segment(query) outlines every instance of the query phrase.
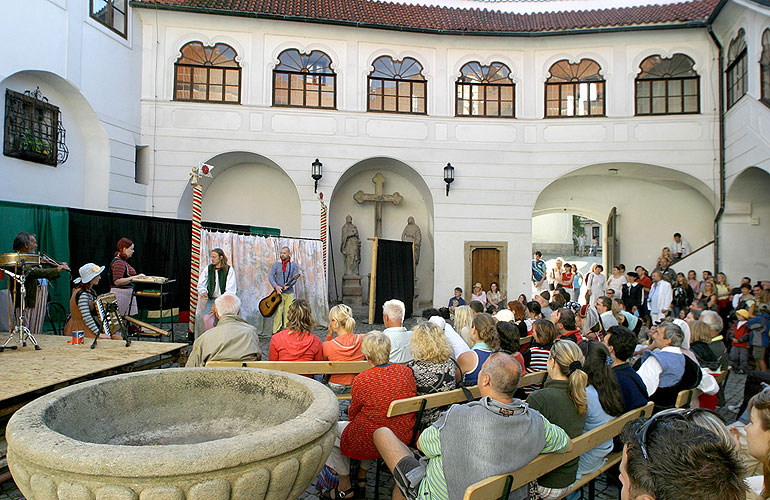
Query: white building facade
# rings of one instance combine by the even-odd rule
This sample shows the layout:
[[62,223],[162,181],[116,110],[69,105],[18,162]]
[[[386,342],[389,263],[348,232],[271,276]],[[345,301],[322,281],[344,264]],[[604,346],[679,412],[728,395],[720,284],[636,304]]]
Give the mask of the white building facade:
[[[58,42],[0,65],[3,88],[27,89],[46,81],[31,70],[40,68],[68,82],[96,114],[93,136],[88,125],[63,122],[72,143],[68,162],[55,169],[64,179],[42,178],[5,199],[187,218],[191,217],[189,170],[203,161],[215,166],[213,179],[204,181],[203,220],[278,228],[287,236],[319,238],[320,204],[311,175],[311,163],[319,158],[324,172],[317,186],[329,208],[330,246],[335,264],[330,273],[330,289],[343,273],[338,232],[350,214],[362,237],[361,275],[367,276],[374,228],[373,205],[354,201],[356,191],[374,193],[372,179],[377,172],[385,175],[384,194],[400,192],[405,202],[383,207],[383,238],[399,239],[408,217],[413,216],[423,235],[418,275],[421,301],[442,305],[456,285],[468,290],[472,280],[498,281],[509,297],[529,292],[533,216],[568,213],[610,223],[602,238],[613,237],[615,251],[603,254],[618,263],[651,266],[674,232],[681,232],[694,248],[705,246],[698,261],[713,264],[715,227],[720,237],[720,264],[729,275],[770,276],[765,256],[770,237],[767,193],[770,150],[770,108],[761,100],[760,67],[763,31],[770,26],[768,8],[747,0],[720,3],[696,19],[672,19],[627,26],[602,26],[558,32],[496,33],[472,36],[413,27],[403,30],[362,27],[331,18],[319,23],[281,20],[235,11],[214,13],[137,1],[128,6],[127,38],[104,29],[89,14],[89,2],[34,1],[52,12],[49,27],[72,27]],[[726,154],[722,156],[720,136],[720,51],[709,33],[711,11],[726,66],[729,41],[743,27],[747,46],[746,94],[729,108],[725,120]],[[638,82],[645,61],[655,58],[691,62],[679,93],[647,95]],[[469,62],[482,69],[503,64],[510,76],[492,97],[458,104],[458,79]],[[276,83],[287,66],[278,58],[287,51],[316,58],[311,73],[325,64],[322,86],[293,94]],[[398,89],[409,87],[407,98],[391,100],[402,112],[377,112],[387,98],[369,95],[382,57],[397,62],[387,68]],[[2,156],[0,169],[21,181],[33,175],[24,161]],[[457,116],[495,101],[495,113],[513,109],[513,116]],[[476,269],[475,251],[496,251],[497,264]],[[7,44],[17,45],[26,33],[16,22]],[[456,169],[448,194],[443,169],[448,162]],[[65,196],[56,188],[71,180],[76,196]],[[575,96],[550,85],[557,83],[574,84]],[[554,79],[561,67],[575,71],[562,80]],[[733,253],[748,246],[748,258],[733,258]],[[318,105],[308,104],[311,92],[319,92]]]

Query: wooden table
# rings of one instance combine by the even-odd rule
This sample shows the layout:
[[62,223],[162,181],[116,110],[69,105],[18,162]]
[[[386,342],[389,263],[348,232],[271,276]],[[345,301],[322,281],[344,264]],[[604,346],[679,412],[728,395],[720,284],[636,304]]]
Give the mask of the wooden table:
[[[169,363],[182,362],[189,344],[142,341],[133,341],[128,348],[122,340],[99,339],[95,349],[90,349],[91,339],[86,339],[84,344],[70,345],[71,337],[52,335],[37,335],[41,350],[36,351],[31,343],[15,350],[7,349],[0,354],[0,418],[9,416],[26,403],[44,394],[72,384],[113,374],[150,369]],[[8,337],[8,333],[0,333],[0,345]]]

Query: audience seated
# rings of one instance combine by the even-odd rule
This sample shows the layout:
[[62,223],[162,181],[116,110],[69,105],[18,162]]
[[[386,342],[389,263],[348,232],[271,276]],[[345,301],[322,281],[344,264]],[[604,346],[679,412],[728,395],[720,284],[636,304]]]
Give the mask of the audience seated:
[[[322,345],[323,360],[334,361],[364,361],[362,349],[363,334],[354,334],[355,322],[351,308],[343,304],[339,304],[331,308],[329,315],[329,321],[327,339]],[[349,392],[356,374],[333,374],[329,376],[328,385],[336,394],[344,394]]]
[[527,309],[525,305],[518,301],[514,301],[509,310],[513,313],[513,322],[517,327],[519,329],[519,333],[521,337],[527,336],[528,332],[528,327],[525,321],[527,316]]
[[269,361],[323,361],[323,352],[321,340],[311,332],[314,324],[312,313],[309,303],[303,299],[296,299],[289,307],[287,314],[287,328],[275,333],[270,340]]
[[460,335],[469,348],[473,347],[473,342],[470,338],[470,330],[474,314],[470,306],[459,306],[455,311],[453,327],[456,332]]
[[749,455],[762,463],[763,467],[763,476],[755,476],[747,479],[748,485],[757,498],[767,499],[770,495],[770,391],[762,391],[751,399],[749,405],[749,423],[745,427],[747,450]]
[[[468,486],[491,475],[514,472],[531,462],[539,453],[564,452],[571,450],[571,443],[565,432],[541,414],[528,408],[527,404],[513,397],[521,375],[520,365],[505,353],[494,353],[484,364],[478,378],[481,400],[461,405],[454,405],[420,435],[418,447],[424,457],[419,461],[389,428],[381,428],[375,432],[374,441],[387,466],[393,473],[397,487],[392,494],[394,499],[440,500],[461,498]],[[523,500],[529,497],[525,486],[509,495],[511,500]]]
[[547,369],[547,361],[550,355],[550,350],[558,334],[555,326],[548,319],[542,319],[534,322],[532,331],[533,339],[529,347],[523,354],[527,373],[531,373],[539,371],[543,371]]
[[620,324],[617,319],[612,308],[614,300],[605,295],[597,298],[595,305],[595,307],[600,316],[601,322],[605,331],[613,326],[617,326]]
[[362,460],[361,469],[364,475],[368,468],[368,460],[379,458],[380,454],[374,444],[373,432],[380,427],[389,427],[396,439],[407,443],[411,437],[416,417],[414,413],[393,417],[386,416],[391,401],[416,396],[415,380],[410,369],[400,364],[388,362],[391,349],[389,337],[382,332],[369,332],[363,339],[362,352],[373,367],[355,376],[351,392],[351,403],[348,411],[349,421],[338,421],[335,445],[326,463],[330,467],[335,470],[339,477],[338,491],[325,492],[326,498],[353,498],[354,492],[350,478],[350,458]]
[[[612,370],[613,360],[607,347],[599,341],[583,341],[579,346],[585,357],[583,368],[588,377],[588,384],[586,388],[587,406],[586,421],[583,431],[584,433],[600,426],[625,413],[624,404],[617,379]],[[580,456],[577,474],[577,480],[583,475],[599,470],[606,462],[605,458],[613,449],[613,440],[609,439]],[[579,498],[579,492],[575,498]]]
[[390,363],[399,363],[404,364],[412,360],[412,356],[410,350],[411,338],[412,332],[407,330],[403,325],[404,318],[406,309],[404,303],[397,299],[393,299],[386,301],[383,305],[383,322],[386,329],[382,332],[389,338],[391,347],[390,358]]
[[588,304],[584,304],[575,316],[576,325],[580,331],[582,338],[592,340],[601,340],[606,332],[600,320],[598,312],[595,307]]
[[661,412],[648,420],[640,419],[627,425],[622,435],[624,449],[620,469],[620,477],[622,484],[621,498],[632,500],[651,500],[655,499],[678,500],[745,500],[747,487],[744,481],[744,466],[739,457],[735,447],[713,432],[692,421],[686,412]]
[[696,387],[704,394],[717,394],[719,387],[714,377],[702,371],[698,364],[682,353],[681,346],[685,336],[679,326],[671,322],[664,322],[651,330],[654,344],[656,351],[648,351],[643,354],[641,366],[637,372],[645,385],[649,396],[659,408],[669,408],[673,406],[679,391]]
[[469,306],[473,312],[474,316],[481,313],[485,312],[485,309],[483,303],[477,300],[472,300],[469,304]]
[[[588,376],[583,370],[584,357],[579,347],[574,342],[567,340],[557,340],[551,349],[547,365],[549,377],[543,389],[535,391],[527,397],[527,402],[531,408],[538,411],[552,423],[564,429],[571,439],[582,434],[587,418],[587,404],[586,388]],[[554,500],[562,497],[576,480],[579,456],[566,464],[546,474],[538,479],[538,494],[542,500]]]
[[708,325],[701,321],[690,321],[688,324],[691,334],[690,350],[694,353],[700,365],[714,371],[719,371],[720,368],[718,359],[709,345],[712,341],[711,331]]
[[583,340],[580,332],[576,325],[575,315],[571,309],[564,307],[562,307],[551,313],[550,320],[556,326],[558,334],[555,340],[570,340],[575,343],[579,343]]
[[474,343],[471,351],[463,354],[457,359],[457,361],[464,375],[463,382],[468,385],[475,385],[480,371],[483,364],[493,351],[499,350],[500,346],[500,340],[496,328],[495,321],[491,315],[484,313],[480,313],[473,319],[470,336]]
[[239,316],[241,304],[240,299],[234,295],[222,295],[215,300],[214,311],[219,321],[216,326],[208,330],[195,340],[190,354],[186,363],[186,367],[197,367],[204,366],[209,361],[259,361],[262,356],[257,329],[248,323]]
[[442,330],[452,350],[452,358],[455,359],[464,352],[471,350],[463,338],[446,320],[435,308],[423,310],[422,315],[423,319],[427,320],[436,325]]
[[454,290],[454,296],[449,299],[448,308],[453,313],[457,307],[466,305],[466,301],[462,298],[462,288],[456,287]]
[[[435,324],[431,322],[422,322],[414,329],[411,341],[411,351],[414,359],[406,365],[412,370],[416,386],[417,395],[424,395],[456,389],[460,376],[459,372],[456,368],[456,364],[452,357],[452,350],[442,330]],[[424,428],[436,421],[440,412],[440,408],[424,410],[420,427]]]
[[525,370],[525,363],[522,354],[519,352],[521,347],[520,340],[521,339],[520,332],[516,325],[514,323],[506,321],[498,321],[496,324],[497,333],[500,340],[500,350],[509,354],[515,358],[520,363],[522,372]]
[[646,387],[644,383],[637,373],[626,361],[633,356],[637,341],[636,335],[625,327],[615,326],[609,330],[603,341],[608,348],[613,361],[612,370],[618,382],[624,407],[624,413],[645,405],[649,400]]

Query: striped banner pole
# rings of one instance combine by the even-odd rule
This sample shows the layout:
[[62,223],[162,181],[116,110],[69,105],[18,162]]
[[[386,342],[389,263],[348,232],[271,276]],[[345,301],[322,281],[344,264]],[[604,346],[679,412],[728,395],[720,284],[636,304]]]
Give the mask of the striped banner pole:
[[188,324],[189,337],[194,339],[195,325],[195,316],[198,300],[197,287],[199,276],[200,246],[201,240],[202,187],[198,180],[197,167],[191,175],[191,180],[193,187],[192,214],[191,262],[190,299],[190,310]]
[[327,238],[328,234],[327,217],[328,213],[327,208],[323,200],[323,193],[320,193],[320,202],[321,206],[320,221],[320,236],[322,241],[323,255],[323,261],[325,276],[327,272],[327,259],[328,251]]

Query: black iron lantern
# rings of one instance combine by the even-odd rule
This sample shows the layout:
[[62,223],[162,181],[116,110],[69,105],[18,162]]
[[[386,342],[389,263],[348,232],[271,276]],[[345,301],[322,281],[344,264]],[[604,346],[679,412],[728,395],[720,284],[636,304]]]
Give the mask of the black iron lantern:
[[443,170],[444,172],[444,181],[446,184],[446,196],[450,195],[449,194],[450,186],[454,179],[454,168],[451,163],[447,163]]
[[323,165],[318,158],[312,163],[312,167],[311,176],[315,182],[314,188],[314,192],[317,193],[318,182],[322,177],[322,167]]

